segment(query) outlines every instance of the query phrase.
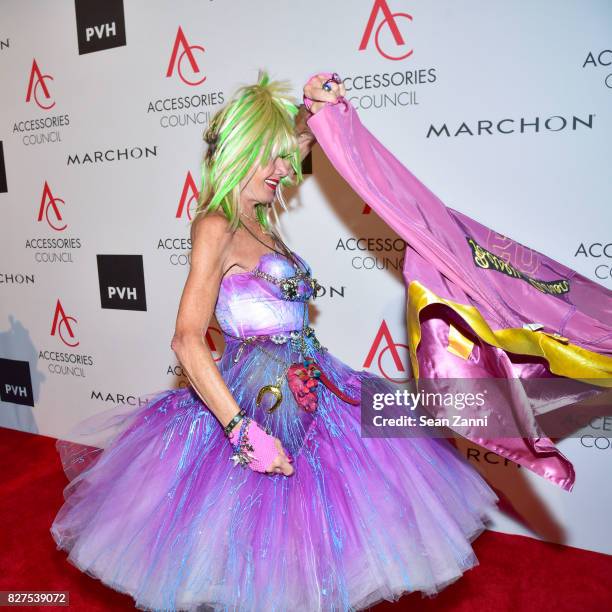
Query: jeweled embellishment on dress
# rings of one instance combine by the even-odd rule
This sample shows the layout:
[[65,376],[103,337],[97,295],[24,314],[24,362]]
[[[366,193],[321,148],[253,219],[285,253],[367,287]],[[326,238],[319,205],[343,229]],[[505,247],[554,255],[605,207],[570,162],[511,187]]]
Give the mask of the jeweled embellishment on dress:
[[274,334],[270,336],[270,339],[273,343],[278,344],[282,344],[286,343],[289,339],[288,335],[282,334]]
[[[313,352],[326,352],[327,348],[319,342],[313,328],[304,323],[303,328],[290,331],[241,337],[231,335],[225,331],[226,335],[242,341],[242,342],[233,360],[236,364],[240,359],[246,346],[250,344],[282,365],[283,369],[273,384],[264,385],[259,389],[256,399],[256,406],[261,407],[265,394],[271,394],[274,398],[274,403],[265,410],[272,414],[281,404],[283,398],[281,388],[283,378],[287,377],[290,389],[298,405],[308,412],[315,412],[317,405],[316,387],[321,373],[309,355]],[[279,277],[257,268],[252,271],[252,275],[263,279],[279,287],[282,299],[288,301],[299,301],[304,303],[304,321],[306,321],[306,302],[311,298],[315,298],[322,288],[316,279],[312,277],[309,269],[301,270],[294,266],[295,275],[288,277]],[[302,363],[289,363],[279,358],[258,343],[269,340],[278,346],[289,342],[293,351],[302,355]],[[326,384],[335,393],[342,393],[329,380]]]
[[317,279],[313,278],[308,272],[296,271],[296,275],[286,278],[279,278],[255,268],[253,275],[269,281],[278,286],[282,294],[283,299],[290,301],[308,301],[311,297],[315,299],[323,288],[318,282]]

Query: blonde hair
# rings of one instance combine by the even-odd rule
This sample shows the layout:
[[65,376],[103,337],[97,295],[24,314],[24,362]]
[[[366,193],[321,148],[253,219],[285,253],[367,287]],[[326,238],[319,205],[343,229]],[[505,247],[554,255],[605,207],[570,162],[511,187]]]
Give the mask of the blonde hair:
[[[290,96],[290,85],[285,81],[271,81],[266,71],[259,73],[257,84],[240,87],[225,107],[216,113],[204,135],[209,147],[202,163],[201,189],[192,223],[201,215],[209,214],[221,208],[229,222],[232,230],[236,230],[240,222],[240,182],[251,172],[255,170],[257,163],[261,167],[280,156],[288,159],[295,173],[295,179],[283,177],[277,190],[278,199],[283,208],[288,210],[282,192],[282,186],[301,182],[303,180],[298,139],[295,130],[295,118],[299,110]],[[271,225],[267,206],[257,204],[255,209],[258,220],[264,230],[271,231]]]

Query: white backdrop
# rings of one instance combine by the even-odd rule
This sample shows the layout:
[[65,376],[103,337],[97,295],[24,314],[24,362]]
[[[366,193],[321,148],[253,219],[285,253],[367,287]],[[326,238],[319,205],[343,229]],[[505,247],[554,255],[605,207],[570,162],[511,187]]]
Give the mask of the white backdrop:
[[[188,269],[188,213],[204,147],[201,135],[210,117],[239,85],[254,82],[259,68],[268,68],[273,78],[290,79],[298,95],[306,78],[316,71],[335,70],[346,79],[350,97],[365,124],[446,204],[612,288],[612,182],[610,178],[612,108],[612,6],[608,1],[471,2],[386,0],[284,2],[279,0],[144,1],[4,0],[0,6],[1,123],[0,224],[0,425],[56,437],[64,435],[76,420],[145,394],[185,383],[170,345],[179,300]],[[326,292],[311,309],[311,319],[323,344],[353,367],[398,377],[398,372],[384,343],[373,347],[378,330],[386,323],[407,367],[401,243],[338,178],[318,147],[312,157],[313,172],[291,199],[292,212],[281,216],[285,239],[308,260]],[[496,513],[493,528],[609,553],[612,547],[608,517],[612,502],[609,479],[612,422],[596,422],[589,437],[561,441],[560,448],[575,465],[578,480],[571,494],[473,445],[460,446],[474,466],[508,496],[524,522]],[[118,288],[139,287],[108,305],[101,301],[101,282]],[[130,255],[130,278],[117,277],[112,255]],[[224,348],[214,322],[207,338],[218,355]]]

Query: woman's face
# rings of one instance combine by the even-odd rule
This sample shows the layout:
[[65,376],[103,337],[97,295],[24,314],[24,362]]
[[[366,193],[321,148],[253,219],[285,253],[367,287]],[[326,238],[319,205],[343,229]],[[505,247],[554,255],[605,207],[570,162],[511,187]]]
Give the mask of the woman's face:
[[244,179],[244,183],[241,187],[241,201],[243,204],[270,203],[274,201],[276,190],[282,177],[289,175],[293,170],[288,158],[278,157],[266,165],[261,167],[257,165],[255,171]]

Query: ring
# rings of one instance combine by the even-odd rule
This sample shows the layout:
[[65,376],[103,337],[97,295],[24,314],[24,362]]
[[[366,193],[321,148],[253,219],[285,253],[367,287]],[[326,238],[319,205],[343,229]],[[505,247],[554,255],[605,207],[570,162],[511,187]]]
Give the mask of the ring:
[[343,82],[337,73],[333,73],[331,77],[322,85],[322,88],[326,91],[332,91],[331,83],[335,83],[340,84]]

